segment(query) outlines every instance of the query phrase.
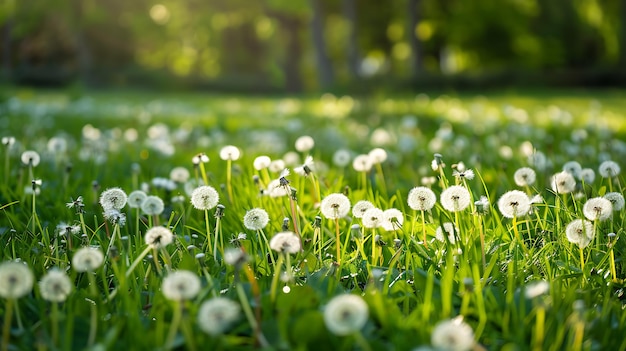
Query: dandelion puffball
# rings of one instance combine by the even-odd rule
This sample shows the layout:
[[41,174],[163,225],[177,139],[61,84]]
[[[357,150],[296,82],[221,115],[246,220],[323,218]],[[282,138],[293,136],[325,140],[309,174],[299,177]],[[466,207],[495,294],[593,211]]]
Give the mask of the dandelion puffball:
[[0,297],[8,299],[13,299],[20,298],[28,294],[32,289],[34,281],[34,277],[29,267],[24,263],[12,261],[8,261],[0,264]]
[[269,216],[267,212],[263,209],[259,208],[255,208],[246,212],[243,218],[243,223],[246,228],[250,230],[260,230],[266,227],[269,222]]
[[215,336],[222,334],[228,330],[234,322],[238,320],[240,316],[241,310],[240,306],[236,302],[224,297],[215,297],[204,302],[203,302],[198,311],[197,320],[198,325],[201,330],[210,335]]
[[369,310],[367,305],[363,299],[359,296],[350,294],[344,294],[333,297],[325,307],[323,316],[325,324],[329,331],[336,335],[347,335],[360,330],[365,326],[369,317]]
[[219,195],[217,191],[213,187],[206,185],[202,185],[193,190],[191,197],[191,202],[194,207],[199,210],[208,210],[213,208],[218,205],[219,199]]
[[55,302],[64,302],[72,291],[73,285],[66,273],[56,268],[53,268],[46,273],[39,283],[39,288],[42,298],[48,301]]
[[419,187],[415,187],[409,191],[407,199],[408,204],[411,209],[418,211],[429,211],[435,205],[436,201],[436,195],[431,189],[426,187],[421,186]]
[[339,193],[333,193],[326,196],[321,202],[320,208],[322,213],[326,218],[331,219],[337,219],[345,216],[349,213],[351,205],[350,201],[346,195]]
[[465,187],[457,185],[452,186],[443,191],[440,196],[440,200],[443,207],[447,210],[451,212],[456,212],[461,211],[468,207],[470,203],[470,193]]
[[166,277],[164,279],[162,283],[162,292],[165,297],[170,300],[180,301],[192,299],[197,296],[201,288],[201,283],[199,277],[193,272],[185,270],[180,270],[170,274]]
[[498,202],[498,207],[503,216],[509,218],[513,218],[525,216],[527,214],[528,214],[531,208],[531,203],[529,198],[527,194],[521,191],[517,190],[513,190],[505,193],[501,196]]
[[151,247],[155,249],[163,248],[172,243],[174,238],[174,235],[170,229],[164,227],[156,226],[158,227],[153,227],[147,230],[144,239],[146,244]]
[[102,265],[104,261],[104,256],[101,250],[97,248],[89,247],[84,247],[77,250],[72,258],[72,266],[75,271],[80,272],[90,272],[94,271]]

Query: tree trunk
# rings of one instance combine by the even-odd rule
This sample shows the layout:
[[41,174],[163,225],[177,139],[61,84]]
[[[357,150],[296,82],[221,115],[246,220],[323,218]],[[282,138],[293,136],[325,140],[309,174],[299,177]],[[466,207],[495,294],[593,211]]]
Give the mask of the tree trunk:
[[423,53],[422,46],[419,39],[416,34],[415,30],[421,19],[421,15],[420,0],[408,0],[408,7],[407,11],[408,21],[408,29],[409,43],[412,55],[412,76],[418,76],[423,70]]
[[13,19],[8,17],[3,27],[2,42],[2,76],[7,80],[11,79],[12,69],[12,35]]
[[92,80],[91,78],[92,70],[92,56],[85,36],[84,13],[83,0],[75,0],[73,6],[75,24],[75,38],[77,50],[77,54],[79,79],[83,85],[89,85]]
[[360,61],[358,48],[357,33],[357,21],[356,0],[342,0],[342,8],[343,14],[350,24],[350,26],[346,48],[346,52],[349,71],[352,78],[357,78],[359,75],[359,61]]
[[314,48],[315,53],[318,66],[318,70],[319,82],[322,89],[326,89],[333,85],[333,71],[331,62],[326,52],[326,46],[324,38],[322,15],[319,0],[310,0],[313,16],[311,22],[311,29]]

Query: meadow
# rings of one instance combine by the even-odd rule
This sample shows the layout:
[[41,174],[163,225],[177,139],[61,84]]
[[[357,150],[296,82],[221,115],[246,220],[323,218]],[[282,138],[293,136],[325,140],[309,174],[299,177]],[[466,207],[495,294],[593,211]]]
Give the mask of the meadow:
[[339,96],[272,97],[134,92],[104,92],[81,95],[55,91],[9,90],[0,102],[0,166],[0,318],[2,325],[0,350],[202,350],[260,349],[277,350],[626,350],[625,244],[624,178],[620,170],[626,155],[626,105],[623,92],[502,92],[485,95]]

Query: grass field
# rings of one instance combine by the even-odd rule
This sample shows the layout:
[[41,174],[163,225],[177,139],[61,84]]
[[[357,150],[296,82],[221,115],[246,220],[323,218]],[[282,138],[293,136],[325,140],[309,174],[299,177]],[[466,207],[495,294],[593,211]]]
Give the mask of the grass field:
[[626,94],[622,91],[538,91],[357,97],[333,96],[273,97],[139,92],[135,91],[96,92],[79,96],[59,91],[10,90],[0,104],[1,169],[0,200],[0,317],[3,328],[0,350],[216,349],[337,350],[626,350],[624,235],[623,161],[626,154]]

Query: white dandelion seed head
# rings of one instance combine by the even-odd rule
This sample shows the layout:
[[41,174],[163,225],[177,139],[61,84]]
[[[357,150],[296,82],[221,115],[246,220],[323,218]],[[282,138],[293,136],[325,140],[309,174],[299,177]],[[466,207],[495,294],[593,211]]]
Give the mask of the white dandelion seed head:
[[192,163],[195,165],[197,165],[201,163],[207,163],[211,160],[209,158],[206,154],[202,153],[198,153],[200,154],[196,154],[193,158],[192,156]]
[[81,227],[78,225],[71,225],[64,222],[60,222],[56,227],[56,229],[57,233],[61,236],[65,235],[69,233],[72,234],[76,234],[80,233]]
[[552,190],[559,194],[563,194],[570,193],[574,191],[576,186],[576,180],[570,173],[562,171],[564,172],[555,173],[551,179],[551,184]]
[[279,179],[271,180],[267,187],[267,193],[270,197],[274,198],[286,196],[290,194],[289,187],[282,186],[281,183]]
[[477,212],[484,214],[489,213],[490,207],[490,202],[488,198],[486,196],[482,195],[478,201],[475,201],[475,206],[477,210]]
[[15,137],[10,136],[6,136],[1,138],[2,145],[6,146],[9,148],[10,148],[14,145],[16,141]]
[[25,263],[14,261],[7,261],[0,264],[0,297],[8,299],[17,299],[29,294],[32,289],[34,282],[34,276],[29,267]]
[[606,193],[603,197],[610,201],[612,203],[613,211],[619,211],[623,209],[625,204],[625,201],[624,197],[621,193],[617,192],[608,192],[610,193]]
[[369,155],[365,154],[360,154],[362,155],[357,155],[353,160],[352,164],[355,171],[360,172],[369,172],[373,166],[374,163],[372,161]]
[[147,230],[144,236],[144,240],[147,245],[152,248],[157,249],[163,248],[172,243],[174,239],[174,234],[170,229],[160,226],[156,226],[158,227],[153,227]]
[[589,168],[583,168],[580,173],[578,179],[582,181],[586,184],[591,184],[594,182],[595,178],[595,172],[593,169]]
[[24,151],[21,155],[21,160],[24,165],[31,166],[35,167],[38,166],[41,160],[39,153],[35,151],[31,150],[26,150],[28,151]]
[[274,173],[279,173],[283,171],[286,167],[286,164],[284,160],[280,159],[276,159],[271,161],[269,166],[269,170]]
[[456,169],[458,170],[454,170],[452,174],[455,178],[471,180],[475,177],[475,174],[473,170],[469,169],[463,170],[459,170],[459,168]]
[[101,193],[99,201],[102,207],[105,211],[111,209],[115,209],[120,210],[126,205],[127,201],[127,195],[121,188],[116,187],[110,188],[106,190]]
[[446,222],[441,225],[437,227],[435,235],[436,239],[442,242],[446,242],[446,235],[448,239],[448,241],[453,245],[456,241],[456,234],[454,233],[458,233],[458,229],[453,223],[449,222]]
[[468,207],[470,203],[471,197],[469,191],[465,187],[457,185],[453,185],[443,191],[440,196],[440,200],[443,207],[447,210],[451,212],[455,212],[462,211]]
[[294,172],[299,175],[302,176],[308,176],[314,169],[314,164],[313,157],[309,155],[305,159],[304,163],[300,166],[294,168]]
[[351,162],[352,158],[351,152],[348,150],[344,149],[340,149],[336,151],[335,151],[333,155],[332,161],[335,166],[342,168],[347,166]]
[[530,198],[530,203],[531,205],[536,204],[544,203],[544,199],[543,198],[540,194],[537,194]]
[[287,231],[285,232],[280,232],[274,235],[270,240],[269,244],[271,249],[278,252],[286,253],[291,254],[295,254],[299,252],[301,248],[300,240],[296,234],[292,232]]
[[130,208],[140,208],[142,204],[146,199],[147,195],[144,191],[140,190],[135,190],[128,195],[128,199],[127,202]]
[[517,190],[513,190],[507,192],[502,195],[498,201],[498,207],[501,213],[504,217],[511,218],[520,217],[524,216],[530,212],[531,206],[530,200],[527,194],[521,191]]
[[391,208],[383,211],[384,219],[382,226],[384,230],[389,231],[394,231],[402,228],[403,223],[404,219],[403,213],[399,210],[395,208]]
[[261,155],[261,156],[256,157],[253,162],[253,167],[258,171],[265,169],[269,167],[272,161],[270,157],[265,155]]
[[563,164],[562,171],[567,172],[571,174],[576,178],[580,179],[580,174],[582,170],[582,167],[579,162],[575,161],[568,161],[564,165]]
[[607,160],[603,162],[602,162],[599,167],[599,174],[604,178],[611,178],[616,176],[620,174],[621,169],[619,165],[615,162],[611,160]]
[[540,296],[545,295],[549,292],[549,284],[547,281],[542,280],[538,281],[532,282],[526,285],[525,290],[525,297],[528,299],[533,299]]
[[218,205],[219,199],[219,195],[217,191],[211,186],[206,185],[202,185],[193,190],[191,197],[191,202],[194,207],[199,210],[208,210],[213,208]]
[[434,206],[436,202],[436,196],[434,192],[429,188],[421,186],[422,187],[415,187],[411,189],[408,195],[407,201],[410,208],[417,211],[427,211],[431,210]]
[[356,202],[354,206],[352,208],[352,215],[356,218],[362,218],[364,213],[369,209],[375,207],[370,201],[366,200],[361,200],[357,202]]
[[362,223],[365,228],[376,228],[381,227],[385,219],[384,212],[378,208],[374,207],[367,210],[363,213],[363,217],[361,219]]
[[569,241],[577,245],[582,248],[585,248],[593,239],[595,235],[592,222],[585,220],[580,219],[576,219],[569,223],[566,228],[566,236]]
[[246,228],[250,230],[260,230],[266,227],[269,222],[269,216],[267,212],[263,209],[259,208],[254,208],[248,211],[247,211],[243,218],[243,223]]
[[540,151],[536,151],[534,152],[528,156],[528,163],[535,168],[541,171],[545,170],[548,165],[548,160],[544,153]]
[[111,209],[106,209],[103,214],[103,217],[111,223],[114,224],[118,225],[122,228],[126,223],[126,215],[119,210],[114,208],[109,208]]
[[169,176],[172,181],[179,183],[184,183],[188,181],[190,177],[190,173],[188,169],[184,167],[174,167],[170,172]]
[[72,291],[73,285],[66,273],[57,268],[53,268],[46,273],[39,283],[39,288],[42,298],[45,300],[53,302],[64,302]]
[[141,209],[143,213],[150,216],[155,215],[160,215],[164,210],[164,203],[161,198],[157,196],[152,195],[146,197],[146,198],[141,205]]
[[456,351],[468,351],[473,349],[475,344],[473,331],[471,327],[463,321],[461,317],[458,317],[453,319],[441,321],[435,325],[431,335],[431,343],[437,350]]
[[314,147],[315,143],[314,139],[310,136],[306,135],[297,138],[294,145],[296,150],[300,152],[307,152],[311,150]]
[[103,264],[104,260],[104,255],[100,249],[93,247],[82,247],[75,252],[72,258],[72,265],[73,269],[77,272],[92,272],[99,268]]
[[[245,252],[238,248],[231,248],[233,247],[226,249],[224,253],[224,261],[229,265],[235,266],[239,266],[244,263],[248,261],[248,257],[245,253]],[[238,240],[242,240],[239,237],[238,238]]]
[[215,336],[223,334],[240,318],[241,310],[240,306],[236,302],[224,297],[215,297],[202,303],[198,311],[197,320],[198,325],[201,330],[210,335]]
[[360,330],[364,327],[368,320],[369,316],[369,310],[368,306],[363,299],[359,296],[351,294],[342,294],[332,298],[325,307],[323,316],[326,327],[332,333],[340,336],[347,335]]
[[201,288],[201,282],[197,274],[186,270],[180,270],[170,274],[162,280],[162,292],[165,297],[170,300],[179,301],[192,299],[197,296]]
[[583,207],[583,213],[586,218],[591,221],[597,220],[602,221],[606,220],[610,218],[613,212],[613,205],[611,201],[603,197],[596,197],[587,200]]
[[229,160],[234,161],[238,160],[241,156],[241,151],[238,147],[231,145],[227,145],[229,146],[224,146],[220,151],[219,155],[222,160]]
[[437,182],[437,178],[434,176],[425,176],[420,179],[420,182],[423,186],[428,187],[433,185]]
[[378,164],[382,163],[387,160],[388,156],[387,151],[382,148],[373,148],[368,154],[368,155],[370,159],[373,164]]
[[536,172],[531,168],[527,167],[523,167],[516,170],[514,174],[514,181],[517,186],[523,187],[527,186],[531,186],[535,183],[536,179]]
[[347,196],[341,193],[333,193],[326,196],[321,202],[320,210],[325,217],[329,219],[336,219],[341,218],[345,216],[349,213],[351,205],[350,201]]
[[47,147],[47,149],[50,153],[59,155],[64,153],[67,151],[68,143],[66,139],[62,137],[53,137],[48,140]]

